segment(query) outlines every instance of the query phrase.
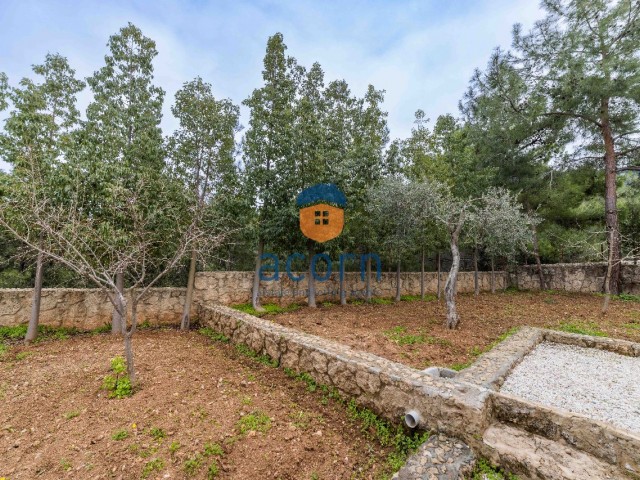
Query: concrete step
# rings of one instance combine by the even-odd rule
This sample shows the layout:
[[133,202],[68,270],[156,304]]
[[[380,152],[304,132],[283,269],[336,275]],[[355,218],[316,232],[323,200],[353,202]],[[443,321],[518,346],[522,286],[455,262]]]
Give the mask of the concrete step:
[[517,474],[518,478],[534,480],[596,480],[632,478],[620,469],[575,448],[505,424],[494,424],[483,433],[483,456],[487,457],[492,463],[500,465],[507,471]]

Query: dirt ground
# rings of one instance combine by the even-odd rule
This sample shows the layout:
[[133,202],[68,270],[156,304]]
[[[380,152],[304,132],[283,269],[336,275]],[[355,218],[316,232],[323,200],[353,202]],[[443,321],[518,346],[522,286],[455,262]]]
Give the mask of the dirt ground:
[[[323,400],[317,392],[311,394],[303,383],[288,378],[282,370],[264,366],[238,354],[232,346],[215,342],[195,332],[183,334],[169,330],[137,332],[134,338],[136,365],[141,387],[131,398],[109,399],[101,384],[109,369],[109,358],[122,354],[122,342],[106,334],[94,336],[82,335],[68,339],[12,348],[0,363],[0,476],[11,480],[28,479],[128,479],[151,478],[318,479],[378,478],[388,451],[366,437],[337,402]],[[243,423],[243,417],[256,421]]]
[[477,298],[470,294],[458,294],[457,305],[461,320],[457,330],[449,330],[444,327],[446,308],[443,301],[403,301],[398,304],[369,304],[344,306],[325,304],[315,309],[303,307],[295,311],[265,317],[278,323],[342,342],[356,349],[365,350],[386,358],[421,369],[432,365],[463,368],[513,328],[525,325],[603,335],[640,342],[640,302],[612,300],[608,314],[604,318],[600,314],[603,296],[560,292],[517,292],[507,291],[494,294],[484,293]]

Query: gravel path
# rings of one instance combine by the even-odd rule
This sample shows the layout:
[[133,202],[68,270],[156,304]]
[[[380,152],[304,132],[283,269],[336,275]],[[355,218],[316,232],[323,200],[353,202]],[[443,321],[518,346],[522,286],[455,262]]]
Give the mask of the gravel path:
[[538,345],[510,374],[503,385],[501,391],[543,404],[561,408],[613,424],[618,427],[640,433],[640,358],[626,356],[602,350],[545,342]]

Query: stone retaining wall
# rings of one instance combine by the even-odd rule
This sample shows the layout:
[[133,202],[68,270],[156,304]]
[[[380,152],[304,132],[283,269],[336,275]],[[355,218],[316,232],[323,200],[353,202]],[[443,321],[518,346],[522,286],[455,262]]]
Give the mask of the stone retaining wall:
[[197,311],[201,323],[227,336],[235,343],[242,343],[258,353],[268,355],[279,362],[280,366],[307,373],[321,384],[333,387],[362,406],[370,408],[382,416],[397,423],[402,421],[403,415],[410,410],[418,410],[421,414],[420,427],[432,429],[460,438],[471,446],[480,444],[479,435],[486,427],[487,417],[485,405],[489,392],[474,385],[431,376],[423,372],[369,353],[354,350],[342,344],[282,326],[273,322],[248,315],[227,307],[198,305]]
[[[199,272],[196,279],[196,287],[199,298],[209,303],[234,304],[249,302],[251,298],[251,292],[254,272]],[[260,282],[260,295],[263,300],[283,304],[305,301],[308,287],[307,272],[293,274],[294,278],[304,274],[304,279],[298,282],[291,280],[285,272],[280,272],[279,280]],[[317,301],[331,300],[335,301],[339,300],[339,278],[337,272],[333,272],[327,281],[315,281]],[[376,280],[374,271],[371,286],[373,295],[377,297],[394,297],[396,289],[396,273],[381,273],[380,281]],[[363,298],[365,290],[365,283],[358,272],[346,272],[345,277],[345,288],[349,298]],[[401,295],[420,295],[420,272],[415,272],[400,273]],[[457,287],[459,293],[472,292],[474,288],[474,272],[459,272]],[[437,293],[437,272],[425,272],[425,292],[433,294]],[[479,272],[479,286],[482,291],[491,290],[491,272]],[[496,289],[505,288],[508,277],[506,272],[495,272],[494,278]],[[441,272],[441,287],[443,291],[448,272]],[[264,272],[270,276],[272,272]]]
[[[90,330],[111,322],[111,318],[113,307],[105,293],[97,289],[42,289],[40,324],[61,327],[73,327],[83,330]],[[152,288],[146,297],[142,299],[138,306],[138,319],[140,323],[147,321],[152,324],[179,323],[185,299],[185,289],[175,288]],[[33,293],[33,289],[0,289],[0,326],[10,326],[28,322],[30,317]]]
[[[607,268],[607,263],[599,263],[559,264],[550,264],[542,265],[542,269],[545,280],[545,289],[560,290],[575,292],[592,293],[602,292]],[[540,289],[540,283],[537,266],[527,266],[518,268],[515,274],[511,274],[510,284],[520,289]],[[640,294],[640,264],[629,264],[622,264],[621,272],[623,293]]]

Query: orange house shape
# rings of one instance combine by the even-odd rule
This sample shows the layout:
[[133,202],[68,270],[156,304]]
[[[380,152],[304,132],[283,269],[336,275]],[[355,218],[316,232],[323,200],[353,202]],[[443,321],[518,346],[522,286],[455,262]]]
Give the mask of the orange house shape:
[[344,225],[344,208],[346,204],[346,198],[343,192],[333,184],[317,184],[304,190],[298,195],[296,203],[299,208],[300,228],[302,232],[306,237],[321,243],[337,237],[342,232]]

